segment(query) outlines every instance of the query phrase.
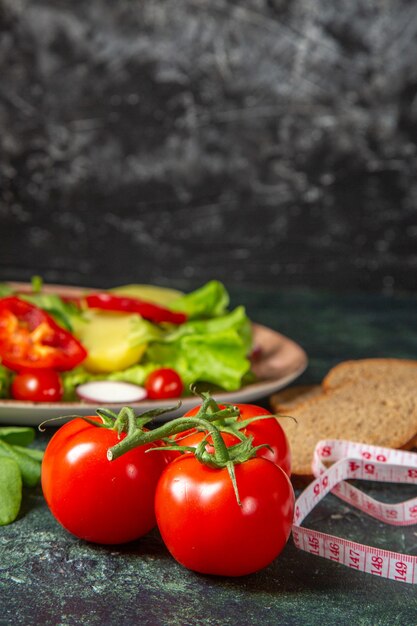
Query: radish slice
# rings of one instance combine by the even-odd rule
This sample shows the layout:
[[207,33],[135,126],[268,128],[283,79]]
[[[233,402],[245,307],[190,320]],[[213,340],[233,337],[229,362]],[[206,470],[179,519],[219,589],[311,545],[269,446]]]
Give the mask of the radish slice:
[[120,381],[92,381],[79,385],[76,389],[77,395],[83,400],[95,403],[123,403],[136,402],[145,398],[147,394],[146,390],[142,387],[134,384]]

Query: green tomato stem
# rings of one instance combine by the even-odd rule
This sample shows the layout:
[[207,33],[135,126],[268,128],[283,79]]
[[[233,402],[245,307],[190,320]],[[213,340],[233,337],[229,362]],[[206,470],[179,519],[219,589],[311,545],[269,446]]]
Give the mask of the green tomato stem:
[[144,431],[140,429],[135,429],[128,433],[126,437],[107,451],[107,457],[109,461],[113,461],[125,453],[139,446],[148,444],[168,438],[189,429],[196,428],[207,431],[212,437],[215,450],[215,461],[225,465],[229,459],[229,453],[218,429],[209,420],[196,417],[184,417],[175,419],[166,423],[155,429],[148,431]]
[[[112,461],[139,446],[148,445],[155,442],[168,440],[176,435],[189,430],[206,431],[205,435],[196,448],[184,447],[176,444],[175,439],[170,445],[159,448],[150,448],[149,451],[156,449],[177,450],[184,452],[192,452],[199,462],[217,469],[226,468],[231,480],[237,503],[241,506],[235,471],[235,465],[246,461],[253,457],[262,446],[253,447],[253,437],[247,437],[237,428],[232,428],[240,411],[235,407],[230,405],[222,409],[208,396],[203,398],[203,403],[196,415],[178,418],[165,423],[152,430],[145,431],[144,426],[150,420],[137,418],[130,407],[124,407],[119,414],[114,422],[113,427],[120,435],[126,431],[126,436],[114,446],[108,449],[107,454],[108,461]],[[240,442],[228,448],[223,439],[220,429],[231,431],[240,438]],[[214,453],[207,452],[207,440],[211,435]],[[246,420],[245,426],[257,418]]]
[[[235,473],[235,463],[240,463],[251,457],[256,449],[252,447],[251,439],[246,439],[229,450],[224,442],[219,429],[212,423],[206,419],[195,417],[183,417],[171,421],[154,430],[145,432],[137,429],[129,434],[121,441],[107,451],[107,457],[109,461],[113,461],[126,452],[140,445],[149,444],[182,432],[191,428],[196,428],[207,431],[207,435],[199,444],[195,450],[189,449],[193,451],[197,459],[202,463],[218,469],[226,468],[231,480],[237,503],[241,507],[241,503]],[[214,455],[206,451],[207,436],[211,436],[214,448]],[[240,458],[235,453],[242,450]],[[166,449],[171,449],[168,445]]]

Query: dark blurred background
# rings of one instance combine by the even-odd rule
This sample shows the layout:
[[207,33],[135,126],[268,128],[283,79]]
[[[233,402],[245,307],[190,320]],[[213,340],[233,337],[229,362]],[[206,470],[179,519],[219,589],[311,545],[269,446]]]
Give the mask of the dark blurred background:
[[278,289],[291,286],[392,293],[415,289],[417,262],[417,7],[416,1],[322,0],[174,0],[71,0],[0,0],[0,279],[27,280],[36,272],[47,281],[105,287],[130,282],[152,282],[166,285],[199,284],[213,277],[230,285],[265,286]]

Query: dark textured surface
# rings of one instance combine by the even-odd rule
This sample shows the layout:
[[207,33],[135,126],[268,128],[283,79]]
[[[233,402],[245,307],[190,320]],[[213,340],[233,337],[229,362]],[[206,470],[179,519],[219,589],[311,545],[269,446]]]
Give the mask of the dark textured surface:
[[[246,305],[251,317],[294,338],[306,348],[311,362],[302,382],[318,382],[330,366],[342,359],[366,356],[400,356],[417,358],[416,299],[282,290],[287,285],[382,291],[414,290],[417,265],[417,63],[417,10],[414,0],[367,2],[252,0],[103,1],[0,0],[0,279],[23,280],[38,272],[48,281],[104,286],[135,281],[190,286],[216,276],[232,288],[233,299]],[[201,577],[185,570],[169,558],[156,532],[120,550],[85,544],[68,535],[52,520],[39,491],[26,494],[20,520],[0,530],[0,624],[85,625],[115,624],[157,626],[318,624],[399,625],[417,623],[415,588],[359,573],[297,551],[290,542],[278,560],[260,574],[236,580]],[[416,554],[416,530],[383,527],[328,497],[308,522],[320,529],[381,546]],[[398,497],[397,488],[383,487],[385,497]],[[248,288],[263,283],[270,291]]]
[[215,276],[232,284],[305,285],[387,291],[415,288],[417,229],[415,216],[417,196],[417,10],[414,0],[375,2],[252,0],[104,1],[0,0],[0,279],[27,279],[36,271],[50,281],[105,286],[125,282],[199,282]]
[[[296,550],[291,540],[279,558],[269,567],[257,574],[239,579],[225,579],[195,575],[176,564],[168,555],[157,532],[123,548],[100,547],[81,542],[67,534],[51,517],[39,491],[26,494],[21,516],[17,522],[0,530],[0,624],[87,626],[111,624],[158,626],[236,626],[321,625],[402,626],[417,623],[417,599],[415,587],[363,574]],[[344,358],[381,355],[417,358],[416,299],[411,297],[393,298],[378,296],[338,296],[333,293],[253,290],[240,289],[233,292],[233,299],[246,305],[252,318],[284,332],[303,344],[310,356],[310,367],[303,376],[304,382],[318,382],[333,363]],[[392,528],[370,519],[329,495],[308,519],[307,524],[325,531],[380,547],[417,555],[416,527]],[[360,485],[374,495],[389,501],[398,501],[415,494],[415,488],[384,485]],[[43,434],[38,441],[40,446],[45,444],[47,436]]]

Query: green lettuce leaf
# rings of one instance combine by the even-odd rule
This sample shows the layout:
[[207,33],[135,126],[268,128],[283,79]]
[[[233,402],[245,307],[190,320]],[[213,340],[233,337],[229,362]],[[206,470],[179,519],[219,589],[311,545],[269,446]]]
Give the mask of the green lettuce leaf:
[[190,335],[182,337],[178,342],[163,344],[154,344],[149,348],[148,355],[150,359],[160,367],[171,367],[179,373],[186,387],[197,381],[211,383],[229,391],[238,390],[241,385],[242,377],[250,370],[250,363],[246,356],[246,351],[241,338],[235,330],[228,330],[209,335]]
[[147,363],[145,364],[138,364],[130,367],[122,371],[118,371],[110,373],[105,379],[112,380],[128,382],[142,386],[145,384],[146,379],[152,371],[163,366],[152,363]]
[[227,309],[229,302],[229,295],[223,284],[218,281],[214,280],[207,283],[200,288],[194,291],[184,295],[169,303],[169,309],[185,313],[189,319],[194,319],[215,317],[224,314]]
[[239,306],[231,312],[215,318],[207,320],[193,320],[185,323],[179,326],[172,331],[166,334],[163,340],[168,343],[180,340],[183,337],[190,335],[211,335],[220,332],[230,330],[235,330],[239,333],[248,353],[251,349],[252,337],[250,321],[247,317],[243,306]]
[[66,371],[61,373],[61,378],[63,385],[64,392],[63,397],[63,401],[73,401],[77,399],[75,392],[75,388],[79,385],[94,380],[101,380],[106,377],[95,375],[90,373],[81,366],[79,366],[72,370]]
[[233,311],[218,318],[213,319],[187,322],[165,336],[163,341],[156,341],[150,344],[146,353],[146,359],[148,363],[157,363],[159,367],[170,367],[176,370],[181,376],[186,387],[197,382],[203,382],[210,383],[229,391],[237,390],[242,386],[242,378],[250,371],[250,363],[248,356],[251,345],[251,326],[243,307],[239,307]]
[[163,336],[164,332],[159,326],[139,316],[132,316],[131,327],[128,339],[129,343],[132,347],[144,344],[159,339]]

